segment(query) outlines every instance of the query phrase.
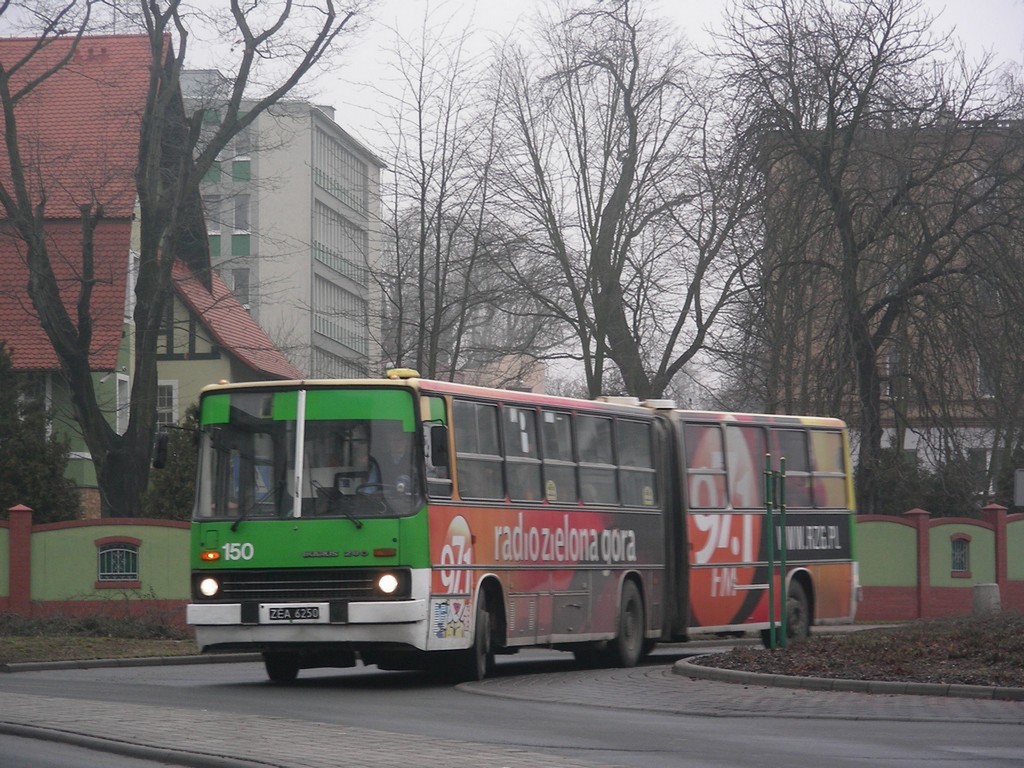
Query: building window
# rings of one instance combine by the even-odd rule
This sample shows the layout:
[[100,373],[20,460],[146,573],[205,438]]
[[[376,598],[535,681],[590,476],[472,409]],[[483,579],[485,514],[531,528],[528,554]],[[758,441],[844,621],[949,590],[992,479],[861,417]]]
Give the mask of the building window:
[[990,398],[995,396],[996,392],[996,385],[988,367],[983,362],[979,361],[977,383],[979,396],[985,398]]
[[237,232],[250,232],[250,194],[237,194],[234,199],[234,230]]
[[127,429],[130,416],[130,396],[131,392],[129,378],[127,375],[118,372],[116,384],[116,417],[115,428],[118,435],[123,435]]
[[314,211],[313,253],[316,259],[330,268],[364,286],[369,284],[369,272],[367,266],[367,256],[369,244],[367,231],[355,225],[338,212],[317,200]]
[[[237,159],[246,159],[249,157],[251,148],[251,141],[250,128],[247,127],[238,133],[234,141],[234,146],[235,154]],[[240,113],[239,117],[243,117]]]
[[251,165],[250,160],[236,160],[231,163],[232,180],[236,182],[246,182],[250,180],[251,176]]
[[250,268],[237,268],[231,270],[234,295],[243,306],[248,309],[250,301]]
[[221,163],[219,160],[213,162],[203,177],[202,181],[205,183],[218,183],[221,178]]
[[971,537],[965,534],[956,534],[951,537],[951,576],[957,578],[968,578],[971,576],[970,565],[970,545]]
[[172,426],[178,424],[177,381],[160,381],[157,388],[157,426]]
[[126,537],[100,539],[96,542],[98,556],[97,587],[102,588],[106,587],[135,588],[140,587],[139,566],[139,548],[142,540]]
[[359,213],[367,213],[369,205],[368,165],[347,149],[339,142],[322,130],[317,130],[314,135],[314,183]]
[[314,283],[313,299],[314,331],[345,345],[363,357],[368,354],[368,304],[364,299],[316,275]]
[[363,360],[346,359],[315,346],[313,350],[313,358],[311,376],[313,378],[331,379],[352,378],[365,378],[369,373]]
[[973,492],[981,496],[985,496],[993,490],[986,481],[989,475],[988,459],[989,455],[987,448],[968,448],[967,453],[967,464]]
[[133,249],[129,254],[127,282],[125,297],[124,323],[132,323],[136,299],[135,288],[138,278],[141,259],[139,253]]
[[234,257],[242,257],[250,255],[250,234],[233,234],[231,238],[231,255]]
[[219,234],[221,231],[221,197],[218,195],[204,195],[202,198],[208,234]]

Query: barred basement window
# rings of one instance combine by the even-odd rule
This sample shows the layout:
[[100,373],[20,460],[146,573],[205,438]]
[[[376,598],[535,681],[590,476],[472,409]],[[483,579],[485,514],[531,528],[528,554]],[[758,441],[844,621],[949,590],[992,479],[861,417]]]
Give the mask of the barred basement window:
[[139,550],[140,540],[119,538],[115,540],[110,539],[98,541],[98,569],[97,586],[138,586],[139,578]]
[[954,577],[965,578],[970,577],[970,537],[964,534],[956,534],[951,539],[951,575]]

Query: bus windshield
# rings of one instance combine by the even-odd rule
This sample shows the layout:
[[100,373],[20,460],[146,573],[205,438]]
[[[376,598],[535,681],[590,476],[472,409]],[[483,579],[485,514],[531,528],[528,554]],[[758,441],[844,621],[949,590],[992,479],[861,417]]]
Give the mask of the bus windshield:
[[363,517],[411,515],[422,506],[420,461],[411,393],[400,389],[339,388],[328,390],[241,391],[211,394],[203,399],[200,412],[201,435],[195,519],[259,520],[293,517],[348,518],[359,526]]

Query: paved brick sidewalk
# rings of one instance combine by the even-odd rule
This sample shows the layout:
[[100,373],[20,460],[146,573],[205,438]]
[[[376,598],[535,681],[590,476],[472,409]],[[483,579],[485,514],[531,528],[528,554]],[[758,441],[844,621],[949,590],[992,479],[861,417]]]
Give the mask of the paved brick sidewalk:
[[672,666],[658,665],[630,669],[577,671],[487,679],[479,683],[463,684],[461,690],[535,701],[558,702],[654,711],[669,714],[716,716],[902,720],[1024,724],[1024,702],[984,699],[805,690],[693,679],[674,673]]
[[[368,768],[408,768],[409,755],[416,755],[420,764],[464,768],[609,768],[590,762],[472,742],[440,742],[432,738],[274,717],[258,717],[157,706],[126,706],[43,696],[0,692],[0,733],[36,735],[120,753],[204,768],[332,768],[353,763]],[[673,664],[658,664],[626,670],[584,670],[500,677],[460,686],[460,690],[474,694],[695,716],[954,722],[1024,725],[1024,702],[982,699],[803,690],[693,679],[673,672]],[[303,744],[301,755],[296,755],[291,744]]]
[[[245,716],[151,706],[123,705],[0,692],[0,733],[37,736],[143,758],[206,768],[335,768],[346,765],[358,765],[362,768],[409,768],[410,755],[416,755],[417,764],[461,768],[604,768],[608,766],[522,750],[516,750],[469,742],[442,742],[426,737],[281,718]],[[302,744],[300,755],[293,747]]]

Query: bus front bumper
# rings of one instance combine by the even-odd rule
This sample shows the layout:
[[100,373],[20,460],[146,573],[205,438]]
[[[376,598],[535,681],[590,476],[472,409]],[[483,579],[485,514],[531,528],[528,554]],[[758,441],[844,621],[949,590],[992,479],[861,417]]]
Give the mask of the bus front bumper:
[[[359,602],[348,603],[345,622],[301,619],[293,621],[270,621],[266,619],[273,604],[258,604],[255,608],[238,603],[218,604],[191,604],[187,606],[186,617],[188,624],[195,626],[196,642],[200,651],[233,650],[263,650],[284,644],[336,644],[356,646],[384,643],[394,643],[425,651],[428,641],[428,617],[427,600]],[[328,604],[312,604],[304,607],[323,606],[322,616],[329,616]]]
[[266,603],[247,605],[240,603],[210,604],[188,604],[186,611],[186,620],[189,625],[208,626],[242,625],[247,626],[306,626],[327,625],[412,623],[427,620],[427,600],[415,599],[413,600],[352,602],[345,605],[345,614],[343,620],[335,620],[332,614],[336,613],[328,603],[311,603],[303,608],[317,608],[316,619],[298,618],[288,618],[277,620],[268,618],[270,609],[290,607],[285,604]]

